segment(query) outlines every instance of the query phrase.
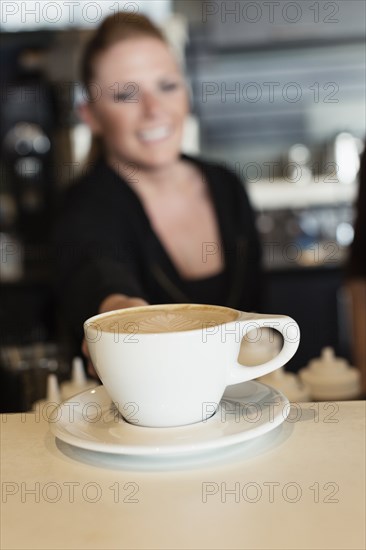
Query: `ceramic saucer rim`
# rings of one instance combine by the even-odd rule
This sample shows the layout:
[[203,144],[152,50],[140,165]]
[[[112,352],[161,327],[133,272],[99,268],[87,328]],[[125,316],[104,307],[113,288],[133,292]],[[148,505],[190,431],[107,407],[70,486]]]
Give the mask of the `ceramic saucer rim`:
[[[273,430],[285,421],[289,413],[289,400],[277,389],[257,381],[251,380],[250,383],[260,386],[264,386],[270,389],[274,395],[271,400],[274,401],[274,397],[279,398],[282,405],[282,413],[274,417],[272,423],[268,421],[250,430],[244,429],[232,434],[218,436],[210,440],[196,442],[192,444],[183,446],[176,445],[159,447],[150,445],[126,445],[109,442],[97,441],[93,442],[89,439],[83,439],[67,431],[63,423],[49,421],[51,432],[59,439],[73,446],[86,450],[117,455],[156,457],[182,456],[222,448],[249,441]],[[146,430],[150,432],[153,430],[170,432],[176,434],[183,430],[189,430],[202,429],[202,422],[189,425],[175,427],[157,428],[134,426],[126,422],[127,429]],[[99,400],[105,399],[108,395],[103,385],[87,390],[76,395],[60,404],[55,411],[61,410],[69,403],[74,402],[77,398],[82,399],[89,395],[101,394]],[[241,402],[239,397],[224,397],[220,403],[219,409],[224,401]],[[203,423],[209,427],[217,418],[219,411]],[[283,413],[287,406],[287,415]]]

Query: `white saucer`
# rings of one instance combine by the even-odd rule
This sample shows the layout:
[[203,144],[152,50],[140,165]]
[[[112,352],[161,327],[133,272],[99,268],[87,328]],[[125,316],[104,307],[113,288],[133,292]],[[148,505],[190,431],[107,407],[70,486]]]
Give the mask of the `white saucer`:
[[228,387],[216,413],[206,421],[181,427],[167,428],[152,428],[140,427],[127,423],[119,414],[103,386],[88,390],[67,400],[54,410],[49,420],[51,432],[62,441],[82,449],[113,454],[157,457],[172,456],[199,452],[226,447],[258,437],[274,429],[286,419],[290,409],[289,401],[280,391],[255,381],[251,381]]

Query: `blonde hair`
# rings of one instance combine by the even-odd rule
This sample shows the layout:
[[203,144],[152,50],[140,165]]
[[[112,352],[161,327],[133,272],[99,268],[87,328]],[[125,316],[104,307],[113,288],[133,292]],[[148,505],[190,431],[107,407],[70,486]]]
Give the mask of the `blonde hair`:
[[[143,37],[148,37],[160,40],[165,44],[169,45],[167,40],[162,31],[144,15],[126,12],[119,12],[106,18],[98,28],[84,49],[81,59],[80,71],[81,75],[81,81],[89,97],[91,93],[91,85],[93,81],[95,64],[97,57],[118,42],[134,38]],[[97,159],[103,155],[103,139],[99,136],[93,136],[88,160],[88,164],[93,164]]]

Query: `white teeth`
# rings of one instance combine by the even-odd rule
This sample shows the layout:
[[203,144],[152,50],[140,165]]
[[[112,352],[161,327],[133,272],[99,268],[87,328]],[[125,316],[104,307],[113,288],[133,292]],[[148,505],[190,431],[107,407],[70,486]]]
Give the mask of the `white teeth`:
[[141,131],[139,134],[141,138],[145,141],[153,141],[162,139],[168,137],[169,133],[169,129],[165,126],[161,126],[150,130]]

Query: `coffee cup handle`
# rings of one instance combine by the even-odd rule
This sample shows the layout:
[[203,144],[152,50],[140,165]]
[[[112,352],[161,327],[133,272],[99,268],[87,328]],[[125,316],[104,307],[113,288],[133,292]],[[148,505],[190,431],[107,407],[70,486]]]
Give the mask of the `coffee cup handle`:
[[236,322],[240,324],[240,333],[243,339],[247,333],[255,329],[262,328],[272,328],[280,332],[283,337],[283,346],[279,354],[265,363],[254,366],[245,366],[236,361],[229,369],[227,385],[232,385],[250,380],[267,374],[279,368],[287,363],[294,355],[299,346],[300,338],[300,329],[297,323],[291,317],[279,315],[273,315],[249,314],[243,313]]

